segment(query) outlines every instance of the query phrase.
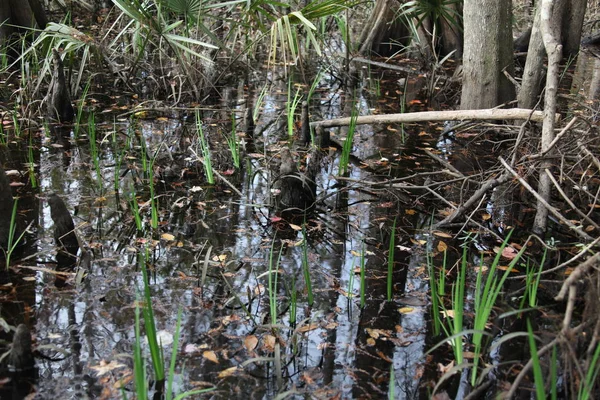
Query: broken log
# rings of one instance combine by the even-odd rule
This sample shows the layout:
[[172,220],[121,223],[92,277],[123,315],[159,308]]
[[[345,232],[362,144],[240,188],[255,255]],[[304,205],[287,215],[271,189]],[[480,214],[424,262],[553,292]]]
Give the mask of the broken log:
[[[536,122],[543,122],[543,111],[537,111],[526,109],[512,108],[514,109],[492,109],[470,110],[432,111],[410,113],[358,116],[356,119],[356,125],[373,124],[403,123],[420,122],[443,121],[482,120],[530,120]],[[311,126],[315,127],[319,126],[323,127],[346,126],[350,124],[351,117],[346,117],[312,122]],[[560,115],[556,114],[555,119],[559,119]]]
[[314,207],[316,198],[316,185],[312,174],[316,168],[307,168],[307,173],[301,173],[298,169],[289,148],[284,148],[281,153],[281,162],[279,175],[274,182],[274,187],[278,189],[279,193],[277,197],[277,209],[284,219],[289,220],[293,220],[295,216],[302,216],[306,213],[311,212]]

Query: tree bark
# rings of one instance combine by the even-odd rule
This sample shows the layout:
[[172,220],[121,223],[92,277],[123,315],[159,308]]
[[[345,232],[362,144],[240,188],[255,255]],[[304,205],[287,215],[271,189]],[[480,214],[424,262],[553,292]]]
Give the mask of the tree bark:
[[53,75],[51,84],[49,88],[49,93],[47,99],[47,112],[48,118],[57,120],[63,123],[72,121],[74,117],[74,110],[72,106],[69,90],[65,78],[63,68],[63,64],[57,49],[52,49],[53,63]]
[[464,29],[463,85],[461,100],[461,109],[469,109],[490,108],[514,99],[515,90],[512,84],[502,72],[506,69],[511,75],[513,70],[513,42],[511,24],[511,17],[512,13],[510,0],[465,0],[463,9]]
[[[560,68],[560,64],[562,57],[562,46],[560,43],[560,15],[552,10],[559,5],[560,1],[548,0],[542,0],[541,7],[541,27],[544,46],[548,55],[548,70],[546,82],[545,96],[544,119],[542,131],[541,146],[541,151],[543,154],[548,153],[555,136],[554,134],[556,103]],[[550,177],[542,171],[552,168],[552,162],[548,158],[552,154],[546,154],[546,158],[540,163],[538,192],[543,200],[538,200],[536,215],[534,219],[533,231],[538,234],[542,234],[546,231],[547,225],[548,210],[543,202],[549,203],[551,193],[552,183]]]
[[579,50],[583,25],[587,4],[587,0],[570,0],[564,2],[564,9],[561,14],[562,18],[561,27],[561,33],[563,49],[562,53],[564,57],[571,57],[576,56]]
[[374,8],[362,31],[359,41],[359,54],[366,55],[373,53],[385,56],[392,56],[400,47],[391,43],[399,43],[403,37],[407,37],[408,33],[407,28],[396,18],[397,0],[377,0]]
[[522,84],[517,97],[519,108],[534,108],[538,101],[542,88],[542,82],[545,69],[544,66],[544,59],[546,54],[542,38],[542,34],[540,29],[541,11],[541,5],[538,1],[532,28],[528,48],[528,52],[523,77]]

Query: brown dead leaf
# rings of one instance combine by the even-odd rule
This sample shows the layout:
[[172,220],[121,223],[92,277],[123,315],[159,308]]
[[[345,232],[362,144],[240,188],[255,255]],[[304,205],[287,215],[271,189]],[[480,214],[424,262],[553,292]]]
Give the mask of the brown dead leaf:
[[438,237],[447,238],[451,238],[454,237],[450,234],[445,232],[439,231],[434,231],[433,234]]
[[238,372],[239,368],[236,366],[225,369],[218,374],[218,378],[224,378],[232,376]]
[[397,310],[402,314],[406,314],[411,313],[416,309],[413,307],[402,307]]
[[372,337],[368,337],[366,342],[367,344],[367,346],[375,346],[376,342]]
[[161,239],[169,241],[171,241],[175,240],[175,236],[169,233],[164,233],[161,235]]
[[106,362],[105,360],[101,360],[99,365],[89,367],[92,369],[97,372],[97,376],[101,376],[105,374],[114,370],[115,369],[125,367],[125,365],[113,360],[114,361]]
[[440,240],[438,243],[437,248],[438,252],[444,252],[446,251],[448,247],[446,243],[445,242]]
[[302,227],[291,223],[289,225],[293,230],[298,231],[302,231]]
[[263,347],[264,347],[266,351],[270,352],[274,351],[276,340],[275,336],[271,335],[266,335],[262,338],[263,342]]
[[303,333],[311,331],[317,329],[319,326],[319,324],[314,322],[307,325],[304,325],[298,328],[297,331]]
[[247,351],[253,351],[256,347],[258,343],[258,338],[254,335],[248,335],[244,340],[244,347],[245,347]]
[[213,362],[217,364],[219,363],[218,358],[215,352],[213,351],[204,351],[203,354],[203,358],[204,358]]

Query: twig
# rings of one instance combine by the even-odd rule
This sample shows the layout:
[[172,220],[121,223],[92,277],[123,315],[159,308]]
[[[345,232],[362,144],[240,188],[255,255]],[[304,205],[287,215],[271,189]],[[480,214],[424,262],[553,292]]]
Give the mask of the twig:
[[600,253],[596,253],[585,261],[578,265],[575,269],[564,282],[559,293],[555,298],[555,300],[560,301],[564,300],[567,290],[586,274],[587,274],[589,270],[593,268],[596,264],[600,263]]
[[545,172],[548,176],[552,182],[559,193],[571,208],[589,223],[594,226],[598,230],[600,230],[600,226],[580,210],[575,205],[564,192],[552,174],[548,169],[545,169]]
[[434,154],[430,151],[426,149],[423,151],[430,157],[448,169],[452,171],[462,177],[464,177],[464,175],[451,164],[449,162]]
[[546,270],[543,271],[539,274],[545,274],[552,273],[563,268],[564,268],[581,257],[585,254],[592,248],[600,242],[600,237],[598,237],[592,242],[588,244],[584,247],[581,250],[581,251],[571,258],[563,263],[553,268]]
[[443,220],[439,222],[434,225],[433,230],[452,222],[466,211],[470,207],[482,197],[487,191],[504,183],[509,180],[509,174],[502,174],[499,178],[495,179],[491,179],[485,182],[480,189],[477,190],[464,204],[457,208],[453,213],[448,216]]
[[581,238],[587,241],[593,241],[594,239],[578,227],[573,224],[567,219],[554,207],[549,204],[546,200],[541,197],[539,193],[532,188],[525,180],[516,173],[513,168],[509,166],[507,162],[501,157],[498,157],[500,161],[507,170],[541,203],[551,213],[559,219],[563,223],[578,234]]

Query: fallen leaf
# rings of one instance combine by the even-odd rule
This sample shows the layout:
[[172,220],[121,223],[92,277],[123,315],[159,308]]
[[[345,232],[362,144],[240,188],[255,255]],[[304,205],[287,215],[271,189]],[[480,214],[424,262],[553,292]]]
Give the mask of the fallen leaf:
[[411,313],[416,309],[413,307],[402,307],[397,310],[402,314],[406,314]]
[[265,335],[263,338],[263,344],[266,351],[270,352],[274,351],[276,340],[275,336],[271,335]]
[[99,365],[89,367],[92,369],[97,372],[97,376],[101,376],[114,370],[115,369],[125,367],[126,365],[120,363],[114,360],[107,363],[105,360],[101,360]]
[[438,237],[447,238],[451,238],[454,237],[450,234],[445,232],[439,231],[434,231],[433,234]]
[[225,369],[218,374],[218,378],[222,378],[229,377],[235,374],[235,373],[240,369],[236,366]]
[[256,347],[258,343],[258,338],[254,335],[250,335],[246,337],[244,341],[244,347],[245,347],[247,351],[253,351]]
[[291,223],[289,225],[293,230],[300,231],[302,230],[302,227],[299,226]]
[[175,240],[175,236],[169,233],[163,233],[161,236],[162,239],[164,240],[171,241]]
[[298,328],[297,331],[303,333],[308,332],[317,329],[319,326],[319,324],[314,322],[307,325],[304,325]]
[[211,361],[217,364],[219,363],[218,360],[216,353],[213,351],[204,351],[203,353],[203,357],[206,359]]
[[448,247],[447,247],[446,243],[440,240],[438,243],[437,248],[438,251],[440,252],[444,252],[446,251]]

